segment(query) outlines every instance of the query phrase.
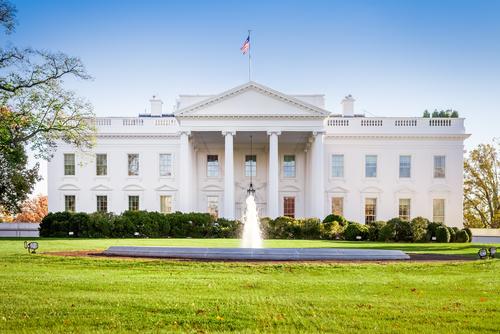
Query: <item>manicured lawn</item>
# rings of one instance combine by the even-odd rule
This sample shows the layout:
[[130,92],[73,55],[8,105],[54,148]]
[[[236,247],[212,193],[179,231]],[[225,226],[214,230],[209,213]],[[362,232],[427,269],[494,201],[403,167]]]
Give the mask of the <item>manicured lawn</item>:
[[[449,263],[331,264],[318,263],[298,264],[196,262],[59,257],[40,254],[29,256],[23,248],[21,239],[0,240],[0,333],[9,332],[51,333],[56,332],[158,332],[181,331],[198,333],[231,331],[246,332],[278,332],[417,333],[497,333],[500,326],[500,260],[492,260]],[[111,245],[168,245],[229,247],[238,245],[238,240],[152,239],[100,239],[86,240],[40,239],[41,252],[49,251],[103,249]],[[268,247],[355,247],[401,249],[409,252],[463,254],[474,256],[480,246],[475,244],[393,244],[315,241],[288,241],[276,240],[267,242]]]

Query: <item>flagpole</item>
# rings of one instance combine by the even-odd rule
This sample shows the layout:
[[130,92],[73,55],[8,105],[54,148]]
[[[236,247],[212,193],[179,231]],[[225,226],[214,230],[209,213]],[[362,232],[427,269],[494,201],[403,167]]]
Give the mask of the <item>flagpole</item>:
[[251,47],[252,41],[251,43],[250,38],[251,30],[248,30],[249,47],[248,50],[248,76],[250,82],[251,80]]

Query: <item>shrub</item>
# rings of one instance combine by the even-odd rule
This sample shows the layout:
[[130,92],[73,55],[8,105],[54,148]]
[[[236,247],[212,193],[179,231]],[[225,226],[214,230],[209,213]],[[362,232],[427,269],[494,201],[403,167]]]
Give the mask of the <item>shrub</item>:
[[396,232],[393,224],[388,224],[387,223],[380,229],[379,233],[378,238],[379,241],[387,242],[388,241],[394,241]]
[[330,214],[325,217],[322,222],[323,224],[332,222],[336,221],[337,222],[342,226],[346,226],[348,223],[346,219],[342,216],[333,214]]
[[450,235],[450,242],[456,242],[456,234],[455,230],[451,227],[447,227],[448,230]]
[[450,242],[450,236],[449,229],[445,226],[438,226],[435,231],[436,235],[436,241],[442,243],[446,243]]
[[469,242],[473,241],[472,240],[472,232],[470,228],[464,228],[463,230],[467,233],[469,238],[468,241]]
[[357,223],[349,223],[346,228],[344,232],[344,236],[346,240],[350,240],[353,241],[357,240],[356,236],[361,236],[361,240],[366,240],[368,237],[368,226]]
[[345,227],[341,225],[338,221],[332,221],[320,224],[320,235],[321,239],[335,240],[335,239],[339,238],[339,239],[343,238],[343,233],[345,229]]
[[268,230],[267,232],[268,238],[275,239],[293,239],[293,230],[292,226],[294,219],[289,217],[278,217],[275,219],[269,220],[268,225]]
[[422,242],[426,241],[427,227],[428,229],[429,222],[426,218],[420,217],[416,217],[411,220],[410,225],[412,236],[412,240],[415,242]]
[[432,241],[432,237],[436,237],[436,229],[439,227],[444,226],[442,223],[430,222],[427,228],[426,241]]
[[368,228],[368,239],[371,241],[375,241],[379,240],[380,232],[380,231],[386,224],[386,222],[382,221],[376,221],[367,224]]
[[393,225],[395,233],[394,236],[394,241],[399,242],[403,241],[404,242],[408,242],[413,240],[412,231],[410,224],[408,221],[401,220],[401,219],[396,217],[389,220],[386,224],[389,225]]
[[464,228],[463,230],[459,230],[456,234],[456,242],[462,243],[466,243],[470,241],[468,233],[467,233]]

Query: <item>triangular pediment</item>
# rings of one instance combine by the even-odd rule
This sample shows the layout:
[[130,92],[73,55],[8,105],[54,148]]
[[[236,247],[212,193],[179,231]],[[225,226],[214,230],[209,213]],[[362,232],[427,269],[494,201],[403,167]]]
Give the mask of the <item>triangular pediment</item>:
[[177,189],[173,187],[167,185],[163,185],[154,189],[157,191],[161,191],[159,192],[163,191],[167,192],[172,191],[177,191]]
[[245,84],[181,109],[176,112],[175,116],[179,118],[212,118],[216,117],[223,118],[231,117],[238,118],[275,117],[324,118],[328,116],[329,112],[323,109],[291,96],[282,93],[254,82],[249,82]]
[[80,189],[79,187],[73,184],[62,184],[58,189],[58,190],[65,191],[79,191]]
[[112,191],[113,189],[109,187],[102,184],[95,186],[90,189],[93,191]]
[[347,193],[349,192],[348,189],[338,186],[331,188],[328,190],[326,191],[329,193]]
[[124,191],[144,191],[145,189],[141,185],[135,184],[130,184],[125,186],[121,189]]

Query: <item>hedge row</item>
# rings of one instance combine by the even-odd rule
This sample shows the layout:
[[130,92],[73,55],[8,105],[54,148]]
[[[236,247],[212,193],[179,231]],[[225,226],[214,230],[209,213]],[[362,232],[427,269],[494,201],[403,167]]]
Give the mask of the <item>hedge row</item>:
[[[108,213],[75,213],[65,212],[49,213],[43,220],[40,226],[40,237],[69,237],[69,232],[73,232],[73,237],[102,238],[110,237],[114,238],[137,237],[135,236],[160,238],[170,237],[179,238],[189,237],[196,238],[240,238],[243,225],[239,221],[227,220],[222,218],[216,219],[206,213],[185,213],[177,212],[169,214],[141,211],[127,211],[118,216]],[[308,218],[300,219],[285,217],[279,217],[275,219],[261,218],[261,226],[264,238],[269,239],[297,239],[360,240],[404,242],[470,242],[472,237],[469,229],[450,228],[438,223],[432,223],[421,217],[414,218],[409,222],[394,218],[386,222],[378,221],[366,225],[347,221],[344,217],[336,215],[329,215],[322,221],[315,218]]]
[[73,231],[73,237],[98,238],[124,238],[136,236],[158,238],[172,237],[179,238],[187,237],[200,238],[235,238],[241,235],[241,223],[220,218],[215,219],[207,213],[183,213],[177,212],[169,214],[164,214],[156,212],[136,211],[126,211],[120,215],[116,215],[109,213],[78,213],[62,212],[50,213],[44,217],[40,226],[40,237],[66,237]]

